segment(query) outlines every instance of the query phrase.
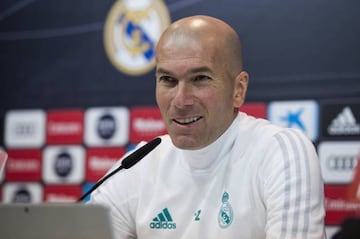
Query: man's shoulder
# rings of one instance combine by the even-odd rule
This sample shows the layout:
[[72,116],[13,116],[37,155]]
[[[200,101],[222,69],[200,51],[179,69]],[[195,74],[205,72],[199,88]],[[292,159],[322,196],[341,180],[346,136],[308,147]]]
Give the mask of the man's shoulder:
[[256,118],[245,114],[240,117],[239,129],[238,134],[237,140],[239,140],[243,143],[247,142],[253,145],[264,146],[271,142],[273,143],[277,142],[279,138],[287,138],[287,140],[291,139],[293,141],[301,141],[303,142],[310,141],[304,133],[298,129],[290,128],[283,127],[275,124],[266,119]]
[[239,127],[241,131],[245,131],[247,133],[251,135],[253,134],[257,135],[261,135],[263,137],[267,135],[270,136],[275,134],[285,129],[285,128],[278,126],[266,119],[260,118],[255,118],[254,116],[248,115],[244,113],[241,113],[239,117],[240,118],[240,122]]

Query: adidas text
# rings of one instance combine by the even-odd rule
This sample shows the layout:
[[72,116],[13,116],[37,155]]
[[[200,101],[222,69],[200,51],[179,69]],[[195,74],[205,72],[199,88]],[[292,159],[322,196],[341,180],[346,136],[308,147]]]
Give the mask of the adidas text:
[[164,222],[151,222],[150,224],[150,228],[153,229],[176,229],[176,223]]

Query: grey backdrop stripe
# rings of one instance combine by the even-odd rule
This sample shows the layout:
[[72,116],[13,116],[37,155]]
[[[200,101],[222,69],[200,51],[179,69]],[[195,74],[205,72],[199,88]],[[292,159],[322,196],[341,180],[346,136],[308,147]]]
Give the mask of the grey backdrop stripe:
[[175,11],[180,10],[187,7],[195,4],[202,1],[203,0],[184,0],[182,1],[176,1],[178,2],[168,4],[167,6],[170,12],[174,12]]
[[[48,38],[59,37],[69,35],[74,35],[92,32],[101,31],[103,28],[104,22],[98,22],[77,26],[75,26],[58,29],[47,29],[27,31],[7,32],[0,32],[0,40],[7,41],[19,40],[40,39],[44,39]],[[19,3],[14,5],[6,10],[0,14],[0,21],[5,18],[28,5],[37,0],[24,0]],[[169,4],[168,8],[170,12],[176,11],[187,7],[195,4],[203,0],[185,0],[174,3]]]
[[32,3],[37,0],[22,0],[24,1],[19,1],[2,12],[0,14],[0,21],[1,21],[15,13],[28,5]]
[[74,35],[92,32],[101,31],[103,30],[103,22],[94,22],[96,23],[92,23],[83,25],[64,28],[58,29],[36,30],[31,31],[11,32],[0,32],[0,40],[5,40],[9,41],[16,40],[43,39],[57,37],[69,35]]

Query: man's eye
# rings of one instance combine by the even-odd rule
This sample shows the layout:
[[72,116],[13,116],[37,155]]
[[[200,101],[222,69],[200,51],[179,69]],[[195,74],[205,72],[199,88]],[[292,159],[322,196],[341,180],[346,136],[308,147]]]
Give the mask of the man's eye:
[[194,81],[205,81],[210,79],[211,78],[205,75],[198,75],[200,76],[196,76],[194,79]]
[[168,84],[173,84],[177,82],[178,81],[174,78],[169,76],[162,76],[159,78],[159,82],[162,82]]

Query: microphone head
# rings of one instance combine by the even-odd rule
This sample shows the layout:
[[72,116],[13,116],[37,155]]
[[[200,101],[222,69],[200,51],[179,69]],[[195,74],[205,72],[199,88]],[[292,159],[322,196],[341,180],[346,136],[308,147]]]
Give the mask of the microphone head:
[[143,146],[141,147],[133,153],[131,154],[127,157],[122,160],[121,166],[126,169],[130,168],[133,166],[144,157],[149,153],[158,145],[161,143],[161,139],[160,138],[156,138],[154,139]]

